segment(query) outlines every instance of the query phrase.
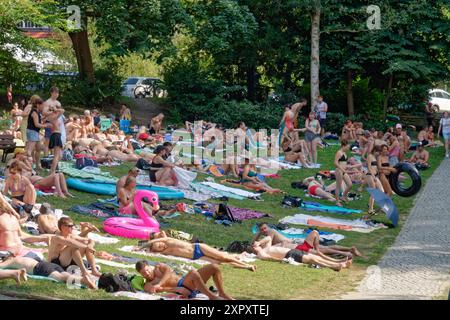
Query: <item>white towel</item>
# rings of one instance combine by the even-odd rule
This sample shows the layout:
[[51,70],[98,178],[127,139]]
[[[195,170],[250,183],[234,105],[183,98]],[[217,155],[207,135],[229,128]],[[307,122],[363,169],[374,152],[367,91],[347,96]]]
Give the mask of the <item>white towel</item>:
[[241,189],[229,187],[224,185],[212,182],[202,182],[201,184],[205,185],[217,190],[224,191],[239,195],[248,198],[259,198],[261,194],[249,192]]
[[160,254],[158,253],[151,253],[144,251],[133,251],[134,247],[135,246],[125,246],[119,249],[120,251],[138,254],[156,258],[163,258],[171,260],[180,261],[188,263],[202,265],[206,265],[210,263],[210,262],[199,259],[200,260],[193,260],[180,257],[173,256]]

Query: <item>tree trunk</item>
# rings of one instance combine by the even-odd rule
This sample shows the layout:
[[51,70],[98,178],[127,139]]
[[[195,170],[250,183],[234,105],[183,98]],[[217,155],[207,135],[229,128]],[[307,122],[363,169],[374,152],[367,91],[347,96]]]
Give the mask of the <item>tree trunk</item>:
[[311,87],[311,108],[314,108],[317,102],[317,98],[320,93],[319,83],[320,61],[320,22],[321,10],[320,5],[316,5],[311,14],[311,65],[310,69]]
[[386,118],[387,115],[387,111],[388,105],[392,90],[393,82],[394,75],[392,73],[389,78],[388,86],[386,95],[384,100],[384,104],[383,111],[384,118]]
[[87,20],[85,20],[85,25],[82,31],[73,32],[69,32],[69,35],[72,41],[73,47],[75,52],[80,78],[84,80],[85,79],[92,83],[95,81],[94,74],[94,69],[93,64],[92,57],[89,44],[87,28]]
[[351,70],[348,70],[347,73],[347,102],[348,112],[349,116],[353,116],[355,113],[354,105],[353,86],[353,75]]

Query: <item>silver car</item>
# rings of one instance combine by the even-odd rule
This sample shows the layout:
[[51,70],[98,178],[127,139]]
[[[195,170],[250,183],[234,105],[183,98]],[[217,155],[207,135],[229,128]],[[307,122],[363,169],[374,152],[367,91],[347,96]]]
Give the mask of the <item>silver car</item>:
[[161,88],[162,82],[161,80],[156,78],[140,77],[130,77],[122,84],[122,95],[127,97],[139,99],[140,98],[153,97],[157,97],[161,98],[166,97],[166,92]]

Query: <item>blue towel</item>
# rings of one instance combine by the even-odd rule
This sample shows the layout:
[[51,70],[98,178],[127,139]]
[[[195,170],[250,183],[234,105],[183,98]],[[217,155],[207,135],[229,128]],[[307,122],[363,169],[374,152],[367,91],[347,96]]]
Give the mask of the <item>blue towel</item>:
[[362,213],[362,211],[360,210],[351,209],[337,206],[329,206],[314,202],[303,202],[300,208],[310,211],[317,211],[329,213],[344,214],[353,214]]

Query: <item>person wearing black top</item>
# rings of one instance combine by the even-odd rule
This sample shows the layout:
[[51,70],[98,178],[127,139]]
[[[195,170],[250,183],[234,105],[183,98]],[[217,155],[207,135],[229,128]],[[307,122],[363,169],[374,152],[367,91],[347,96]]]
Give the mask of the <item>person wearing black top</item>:
[[49,127],[52,124],[42,124],[41,113],[43,111],[44,103],[41,98],[36,98],[32,106],[32,109],[28,117],[28,120],[26,133],[27,137],[26,150],[28,156],[31,157],[34,150],[34,161],[36,165],[36,168],[40,169],[40,154],[41,148],[40,139],[40,135],[39,133],[40,129]]

